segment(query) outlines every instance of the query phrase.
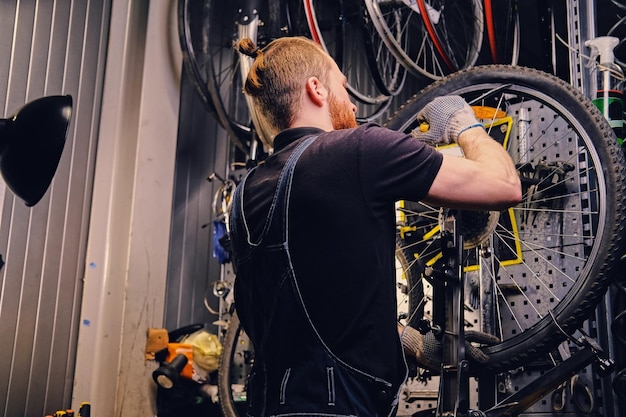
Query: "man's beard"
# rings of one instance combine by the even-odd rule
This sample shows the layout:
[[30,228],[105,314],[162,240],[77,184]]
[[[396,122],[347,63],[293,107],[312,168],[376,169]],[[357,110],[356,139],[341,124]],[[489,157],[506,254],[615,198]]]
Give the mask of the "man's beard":
[[329,97],[329,112],[332,120],[333,128],[337,130],[342,129],[354,128],[358,126],[358,124],[356,120],[356,116],[352,109],[348,104],[340,102],[336,99],[335,95],[331,93]]

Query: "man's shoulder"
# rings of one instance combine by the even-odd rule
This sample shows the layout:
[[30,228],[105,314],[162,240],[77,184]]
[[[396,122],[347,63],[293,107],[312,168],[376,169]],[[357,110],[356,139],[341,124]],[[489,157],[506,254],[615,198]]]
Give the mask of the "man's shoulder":
[[355,128],[334,130],[320,134],[318,141],[314,148],[326,154],[330,159],[341,158],[346,158],[350,156],[366,156],[370,159],[386,158],[398,154],[421,153],[425,145],[405,133],[392,130],[374,123],[365,123]]
[[386,140],[394,138],[400,138],[406,136],[402,133],[391,130],[373,122],[369,122],[362,124],[355,128],[334,130],[329,132],[325,132],[322,136],[326,136],[330,140],[350,140],[359,142],[360,141],[369,141]]

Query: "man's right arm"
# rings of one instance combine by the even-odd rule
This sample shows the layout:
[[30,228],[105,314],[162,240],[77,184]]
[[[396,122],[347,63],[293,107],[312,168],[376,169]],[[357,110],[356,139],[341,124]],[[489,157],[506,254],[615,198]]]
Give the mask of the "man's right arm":
[[444,207],[472,209],[477,210],[502,210],[521,202],[521,184],[519,176],[509,155],[500,143],[488,136],[482,127],[474,127],[463,132],[458,139],[458,143],[464,154],[464,158],[444,154],[443,163],[424,201]]

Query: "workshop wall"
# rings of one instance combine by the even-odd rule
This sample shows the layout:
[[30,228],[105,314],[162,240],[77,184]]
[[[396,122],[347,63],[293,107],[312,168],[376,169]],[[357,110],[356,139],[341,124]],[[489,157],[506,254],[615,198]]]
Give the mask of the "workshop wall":
[[7,118],[27,102],[46,95],[69,94],[73,97],[74,109],[65,147],[53,184],[40,202],[31,209],[7,190],[0,204],[0,253],[6,263],[0,271],[0,401],[0,416],[40,417],[71,401],[85,254],[98,126],[110,3],[106,0],[82,1],[58,0],[38,2],[0,1],[0,117]]

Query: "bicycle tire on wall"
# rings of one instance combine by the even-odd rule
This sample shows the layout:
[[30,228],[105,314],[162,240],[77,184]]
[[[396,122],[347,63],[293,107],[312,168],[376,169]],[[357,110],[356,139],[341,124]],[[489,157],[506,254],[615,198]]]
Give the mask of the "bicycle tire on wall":
[[[218,393],[220,405],[224,417],[235,417],[246,414],[238,411],[236,403],[233,397],[232,378],[232,369],[235,365],[235,356],[240,340],[247,338],[236,312],[232,313],[223,342],[223,348],[218,369]],[[247,374],[245,378],[247,381]]]
[[[408,71],[419,77],[423,76],[435,80],[440,79],[451,72],[473,66],[478,59],[482,42],[484,20],[481,0],[450,1],[446,0],[419,0],[412,2],[391,2],[376,0],[365,0],[365,4],[372,23],[389,50]],[[400,31],[396,30],[396,22],[400,22]],[[421,10],[428,10],[424,15]]]
[[188,0],[179,0],[180,31],[186,36],[181,35],[184,48],[195,53],[185,56],[194,56],[194,60],[188,60],[196,87],[200,92],[204,102],[209,101],[212,112],[219,124],[225,129],[234,145],[247,155],[257,136],[265,143],[270,141],[272,134],[252,105],[251,98],[243,93],[244,79],[253,60],[237,52],[233,47],[236,41],[245,38],[250,38],[261,48],[277,37],[289,35],[300,35],[306,24],[306,19],[299,7],[301,0],[282,0],[271,2],[249,2],[244,5],[237,2],[223,2],[215,0],[203,0],[199,3]]
[[[242,104],[243,100],[231,100],[225,98],[225,91],[230,85],[229,73],[225,78],[219,74],[224,74],[222,67],[228,69],[228,64],[237,54],[230,50],[231,41],[223,36],[231,36],[235,22],[236,12],[229,10],[227,14],[224,9],[219,9],[214,0],[205,0],[201,2],[193,2],[189,0],[178,0],[178,28],[185,69],[194,87],[207,110],[227,133],[232,142],[246,155],[253,137],[253,129],[251,128],[250,117]],[[223,18],[219,25],[214,22],[215,16],[225,14],[233,18],[226,23]]]
[[[552,280],[565,288],[550,288],[549,292],[556,295],[537,300],[544,305],[532,308],[543,309],[521,320],[525,327],[500,335],[503,342],[483,350],[491,357],[487,367],[492,370],[512,369],[533,360],[565,339],[559,328],[572,333],[591,315],[604,294],[617,267],[618,258],[622,253],[624,226],[625,161],[623,155],[607,122],[589,100],[578,91],[560,79],[537,70],[503,65],[492,65],[464,70],[432,84],[409,100],[386,124],[390,128],[408,132],[417,127],[416,115],[423,106],[437,96],[455,94],[462,95],[469,103],[496,107],[507,103],[512,126],[519,130],[523,125],[537,136],[532,138],[538,149],[530,149],[528,161],[522,161],[520,147],[525,140],[516,139],[518,148],[507,148],[520,169],[527,162],[538,167],[557,162],[571,171],[560,174],[559,187],[564,189],[558,198],[565,204],[578,200],[579,217],[569,218],[567,210],[538,210],[533,222],[551,219],[553,224],[532,225],[529,215],[521,215],[531,202],[527,197],[521,204],[512,208],[510,218],[520,223],[518,235],[510,234],[509,241],[516,239],[520,243],[519,262],[514,259],[498,265],[498,279],[525,276],[527,272],[540,269],[541,273],[528,274],[528,282],[510,297],[518,297],[518,304],[522,304],[524,292],[533,292],[531,278],[554,284]],[[576,227],[580,221],[580,236],[552,235],[564,249],[561,253],[546,244],[542,247],[532,241],[543,242],[542,227]],[[555,153],[563,161],[553,161],[548,155],[559,147],[574,154],[559,151]],[[556,275],[571,275],[570,269],[577,272],[560,284]],[[510,310],[500,310],[499,322],[503,323]],[[505,227],[499,225],[492,235],[497,236]],[[532,123],[541,128],[532,132]],[[558,326],[553,321],[550,312],[555,316]],[[537,289],[536,294],[542,294],[543,289]],[[502,303],[502,309],[511,307]],[[577,192],[567,188],[576,187]]]

